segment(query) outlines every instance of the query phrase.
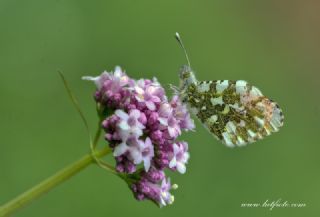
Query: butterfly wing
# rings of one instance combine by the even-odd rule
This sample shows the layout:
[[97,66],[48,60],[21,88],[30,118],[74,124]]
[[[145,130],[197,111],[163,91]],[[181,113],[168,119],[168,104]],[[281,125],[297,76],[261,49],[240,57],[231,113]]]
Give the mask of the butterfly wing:
[[257,141],[274,132],[278,131],[283,124],[283,115],[281,110],[277,103],[264,96],[258,88],[249,84],[245,81],[241,80],[236,81],[222,80],[204,81],[193,84],[188,87],[186,93],[186,100],[190,108],[191,112],[195,114],[204,125],[216,138],[220,140],[226,145],[230,147],[241,146]]

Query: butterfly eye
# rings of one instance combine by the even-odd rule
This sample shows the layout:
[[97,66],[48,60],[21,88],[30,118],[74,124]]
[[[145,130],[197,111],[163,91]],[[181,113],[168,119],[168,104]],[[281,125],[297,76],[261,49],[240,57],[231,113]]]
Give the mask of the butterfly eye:
[[183,79],[188,79],[190,76],[190,74],[192,71],[190,67],[191,66],[185,65],[183,65],[180,70],[179,75],[180,79],[185,80]]

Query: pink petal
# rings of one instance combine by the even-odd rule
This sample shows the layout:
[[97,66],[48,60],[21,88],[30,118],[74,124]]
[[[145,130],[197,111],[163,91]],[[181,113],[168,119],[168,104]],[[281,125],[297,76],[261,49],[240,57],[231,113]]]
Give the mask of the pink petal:
[[123,75],[122,70],[120,66],[116,66],[115,68],[114,75],[116,77],[121,77]]
[[122,143],[118,145],[117,145],[114,150],[113,155],[116,156],[116,157],[121,155],[125,153],[128,149],[128,147],[126,143]]
[[142,162],[143,158],[142,160],[142,155],[140,151],[136,148],[131,148],[130,151],[130,157],[131,155],[133,162],[134,160],[134,164],[138,164]]
[[115,114],[123,120],[127,121],[125,120],[128,120],[129,116],[129,115],[122,110],[119,109],[115,111]]
[[180,152],[180,148],[175,142],[173,145],[173,149],[174,155],[178,154]]
[[134,109],[130,111],[130,116],[136,118],[134,119],[138,119],[140,116],[140,111],[136,109]]
[[126,121],[121,121],[118,126],[120,126],[118,127],[122,130],[125,130],[126,131],[130,129],[130,127]]
[[157,103],[161,102],[160,98],[156,96],[152,96],[152,98],[151,98],[153,102]]
[[176,137],[177,136],[177,132],[175,128],[171,127],[168,127],[168,131],[170,136],[172,137]]
[[174,168],[177,164],[176,158],[174,157],[173,157],[169,164],[169,168]]
[[178,172],[181,172],[179,173],[184,174],[186,172],[186,168],[185,164],[181,163],[182,162],[177,162],[177,166],[176,167]]
[[148,172],[149,169],[151,165],[150,158],[145,158],[144,161],[144,167],[146,172]]
[[165,126],[168,126],[168,120],[165,118],[160,118],[158,119],[160,123],[161,124]]
[[152,111],[154,111],[156,107],[155,108],[155,104],[151,101],[147,101],[146,104],[147,108]]

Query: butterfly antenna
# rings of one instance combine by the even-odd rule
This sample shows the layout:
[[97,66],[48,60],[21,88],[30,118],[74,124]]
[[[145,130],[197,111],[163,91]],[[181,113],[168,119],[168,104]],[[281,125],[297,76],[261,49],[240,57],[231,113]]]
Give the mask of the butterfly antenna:
[[183,43],[181,38],[178,32],[176,32],[175,37],[178,42],[182,48],[184,52],[186,59],[190,68],[191,68],[191,66],[189,58],[186,50]]

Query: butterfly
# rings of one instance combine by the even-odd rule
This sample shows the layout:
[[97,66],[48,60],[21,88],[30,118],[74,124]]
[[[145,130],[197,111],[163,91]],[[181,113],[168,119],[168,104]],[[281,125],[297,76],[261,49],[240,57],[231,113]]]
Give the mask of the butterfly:
[[278,104],[262,94],[262,92],[256,87],[243,80],[237,80],[233,81],[229,80],[198,81],[193,71],[190,66],[190,62],[188,56],[181,39],[180,35],[176,32],[176,38],[184,50],[188,65],[184,65],[179,71],[180,84],[178,91],[181,101],[187,105],[191,113],[195,115],[213,136],[229,147],[242,146],[264,138],[274,132],[277,132],[283,124],[284,116]]

